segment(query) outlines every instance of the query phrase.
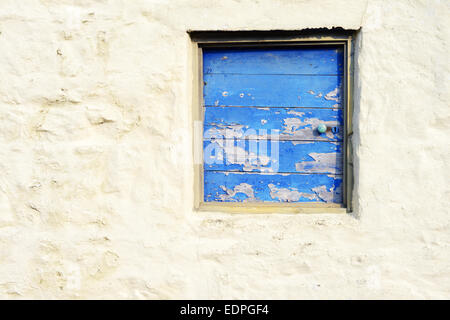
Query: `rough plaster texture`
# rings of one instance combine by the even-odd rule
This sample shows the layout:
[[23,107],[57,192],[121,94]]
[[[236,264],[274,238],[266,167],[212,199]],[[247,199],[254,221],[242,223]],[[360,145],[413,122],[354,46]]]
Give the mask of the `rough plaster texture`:
[[[287,0],[143,0],[137,1],[103,0],[0,0],[0,298],[142,298],[147,299],[196,298],[450,298],[450,182],[449,37],[449,2],[444,0],[401,1]],[[254,215],[193,212],[192,109],[191,43],[186,30],[295,30],[318,27],[362,28],[358,38],[355,87],[355,213],[351,215]]]

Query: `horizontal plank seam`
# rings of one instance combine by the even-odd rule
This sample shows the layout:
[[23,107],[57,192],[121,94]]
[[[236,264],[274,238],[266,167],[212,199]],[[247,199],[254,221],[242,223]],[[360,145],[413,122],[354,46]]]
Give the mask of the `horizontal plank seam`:
[[229,138],[223,137],[225,138],[203,138],[203,141],[209,141],[224,140],[243,141],[247,140],[256,141],[271,141],[273,140],[285,142],[342,142],[342,140],[317,140],[311,139],[313,140],[300,139],[302,140],[294,139],[278,139],[262,138],[258,139],[252,138],[238,138],[240,139],[234,138]]
[[204,171],[214,172],[223,173],[227,173],[248,174],[254,174],[269,175],[286,174],[307,175],[314,174],[327,175],[338,176],[342,176],[343,174],[336,173],[318,172],[267,172],[247,171],[240,171],[220,170],[213,169],[207,170],[209,169],[204,168]]
[[270,75],[281,76],[285,75],[300,76],[343,76],[343,74],[317,74],[297,73],[228,73],[222,72],[224,73],[216,72],[204,72],[204,75],[216,75],[214,74],[221,75],[223,74],[228,75],[226,74],[233,75]]
[[294,108],[303,109],[328,109],[339,110],[343,110],[343,108],[323,107],[312,107],[294,106],[290,107],[282,106],[239,106],[235,105],[231,106],[225,105],[203,105],[204,108],[216,108],[220,107],[224,108],[227,107],[246,108],[281,108],[290,109]]

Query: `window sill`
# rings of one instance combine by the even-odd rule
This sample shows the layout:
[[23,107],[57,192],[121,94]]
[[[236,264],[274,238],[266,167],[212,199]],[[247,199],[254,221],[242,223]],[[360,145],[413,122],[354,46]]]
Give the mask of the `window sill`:
[[201,202],[196,210],[200,211],[215,212],[238,213],[246,214],[247,213],[255,213],[268,214],[272,213],[309,214],[343,214],[347,213],[347,209],[339,204],[309,203],[235,203]]

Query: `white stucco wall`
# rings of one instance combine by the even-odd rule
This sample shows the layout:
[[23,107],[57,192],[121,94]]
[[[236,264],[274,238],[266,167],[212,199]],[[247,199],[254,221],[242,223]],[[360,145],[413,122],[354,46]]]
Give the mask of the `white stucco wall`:
[[[445,0],[351,0],[170,0],[22,0],[0,0],[0,298],[133,298],[156,299],[181,298],[450,298],[450,177],[449,38],[450,2]],[[355,87],[355,215],[240,215],[193,212],[192,110],[191,44],[186,30],[295,30],[322,27],[362,28],[358,40]]]

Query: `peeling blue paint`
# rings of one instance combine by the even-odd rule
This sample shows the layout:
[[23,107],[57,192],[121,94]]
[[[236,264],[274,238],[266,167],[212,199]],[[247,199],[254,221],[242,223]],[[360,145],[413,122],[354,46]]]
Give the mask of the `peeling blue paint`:
[[[204,138],[254,138],[259,135],[262,138],[268,138],[272,134],[280,134],[279,140],[309,140],[338,141],[342,141],[342,133],[343,113],[342,109],[294,108],[266,108],[234,107],[206,107],[205,110]],[[324,123],[329,127],[338,127],[337,132],[333,133],[331,130],[325,134],[320,134],[317,130],[318,123]]]
[[342,143],[338,142],[291,141],[263,140],[206,140],[204,143],[204,170],[209,171],[217,170],[222,171],[263,172],[304,173],[315,173],[342,174]]
[[306,46],[301,49],[292,47],[276,48],[269,49],[265,48],[209,49],[203,49],[204,53],[203,63],[205,74],[218,73],[261,74],[303,74],[326,75],[343,75],[343,48],[334,46],[308,47]]
[[204,201],[235,202],[314,202],[337,203],[342,202],[342,193],[341,189],[342,181],[342,176],[338,175],[312,174],[272,174],[262,173],[258,174],[252,173],[220,172],[214,171],[204,171],[205,178]]
[[[334,107],[338,108],[342,107],[342,98],[339,94],[341,90],[343,77],[339,75],[333,76],[275,75],[235,74],[204,74],[204,102],[205,106],[246,106],[277,107],[281,106],[286,107]],[[337,96],[330,96],[336,89],[338,88]]]
[[[204,118],[204,201],[235,202],[313,202],[342,203],[341,187],[342,183],[343,93],[343,50],[336,46],[305,47],[226,49],[204,49],[203,69]],[[317,127],[322,124],[328,128],[324,133],[319,133]]]

